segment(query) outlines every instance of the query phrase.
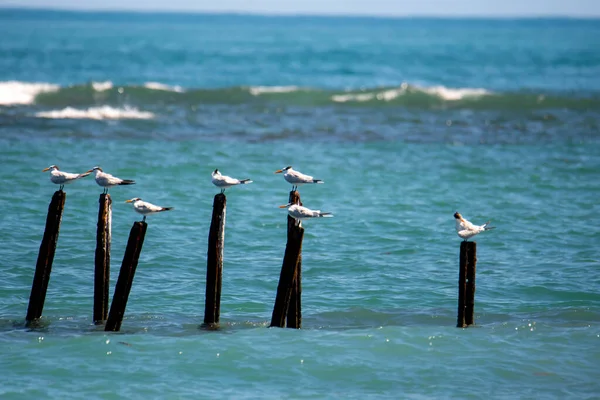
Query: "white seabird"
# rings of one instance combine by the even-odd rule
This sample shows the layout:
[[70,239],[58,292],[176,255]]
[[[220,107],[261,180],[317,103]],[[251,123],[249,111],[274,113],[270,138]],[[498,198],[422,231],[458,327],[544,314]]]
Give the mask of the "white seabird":
[[224,193],[225,189],[233,186],[247,184],[254,182],[249,179],[240,180],[226,176],[221,174],[217,168],[212,173],[212,183],[221,189],[221,193]]
[[484,231],[496,228],[489,226],[490,221],[489,221],[482,225],[475,225],[463,218],[461,214],[455,211],[454,216],[456,224],[456,229],[458,236],[466,241],[470,238]]
[[288,213],[292,218],[296,219],[297,225],[301,227],[302,220],[314,218],[327,217],[333,217],[333,214],[330,212],[322,212],[319,210],[312,210],[306,207],[293,203],[287,203],[289,204],[279,206],[279,208],[288,208]]
[[147,215],[153,214],[165,211],[172,210],[174,207],[165,207],[157,206],[148,202],[142,201],[143,200],[137,197],[124,201],[127,203],[133,203],[134,210],[140,214],[144,216],[143,221],[145,221]]
[[119,185],[128,185],[135,184],[135,181],[127,179],[122,179],[114,176],[110,174],[104,172],[99,166],[95,166],[95,167],[88,171],[86,171],[90,173],[95,171],[95,180],[98,185],[104,188],[104,193],[108,193],[108,188]]
[[60,171],[58,165],[52,165],[42,170],[42,172],[50,171],[50,178],[51,182],[61,185],[59,190],[63,189],[65,184],[69,184],[73,182],[78,179],[82,178],[89,175],[90,171],[85,172],[80,174],[64,172],[65,171]]
[[308,184],[322,184],[325,182],[319,179],[314,179],[312,176],[306,175],[298,171],[293,170],[292,166],[288,166],[284,168],[274,172],[277,173],[284,173],[284,179],[288,182],[292,184],[292,191],[297,190],[299,185]]

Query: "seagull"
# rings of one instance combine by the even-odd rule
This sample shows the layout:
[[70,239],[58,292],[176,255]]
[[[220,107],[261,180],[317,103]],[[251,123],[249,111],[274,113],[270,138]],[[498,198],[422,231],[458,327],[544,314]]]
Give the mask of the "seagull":
[[128,185],[135,184],[135,181],[126,179],[121,179],[109,174],[104,172],[99,166],[95,166],[95,167],[88,171],[87,170],[87,174],[95,171],[95,180],[98,185],[104,187],[104,194],[108,193],[108,189],[113,186],[120,185]]
[[456,229],[458,236],[466,241],[470,238],[484,231],[496,228],[487,225],[491,222],[489,221],[484,224],[479,226],[475,225],[463,218],[461,214],[455,211],[454,216],[456,223]]
[[298,185],[307,184],[321,184],[325,182],[319,179],[314,179],[312,176],[306,175],[298,171],[293,170],[292,166],[288,166],[284,168],[274,172],[277,173],[284,173],[284,179],[288,182],[292,184],[292,191],[297,190]]
[[172,210],[174,207],[163,207],[154,205],[148,202],[144,202],[141,198],[136,197],[125,201],[127,203],[133,203],[134,210],[140,214],[144,215],[143,220],[144,221],[146,220],[146,216],[152,214],[165,211]]
[[221,189],[221,193],[224,193],[225,189],[234,186],[242,184],[248,184],[253,182],[252,180],[248,179],[239,180],[231,177],[227,176],[221,174],[217,168],[212,173],[212,183]]
[[69,184],[78,179],[88,176],[90,173],[90,171],[81,174],[71,173],[60,171],[58,165],[52,165],[42,170],[42,172],[50,171],[50,178],[51,182],[61,185],[59,190],[63,190],[65,184]]
[[289,204],[279,206],[279,208],[288,208],[288,214],[295,219],[298,226],[302,226],[301,225],[302,220],[306,219],[324,217],[333,217],[333,214],[329,212],[322,212],[319,210],[312,210],[306,207],[293,203],[287,203]]

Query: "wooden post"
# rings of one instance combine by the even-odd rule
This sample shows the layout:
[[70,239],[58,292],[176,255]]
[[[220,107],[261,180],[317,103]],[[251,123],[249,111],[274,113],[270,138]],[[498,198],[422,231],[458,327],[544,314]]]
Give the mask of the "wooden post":
[[27,322],[32,321],[41,317],[50,276],[53,260],[55,253],[66,196],[64,191],[60,190],[55,192],[49,205],[48,210],[44,234],[40,247],[34,276],[26,318]]
[[220,316],[220,304],[222,281],[224,243],[226,212],[226,197],[224,193],[220,193],[214,196],[213,210],[208,240],[207,265],[205,301],[205,306],[204,325],[213,328],[218,327]]
[[302,291],[301,282],[301,261],[302,257],[300,253],[298,259],[295,277],[290,298],[290,300],[287,312],[286,323],[286,327],[289,328],[300,329],[302,324],[301,303],[301,295]]
[[[296,271],[289,304],[287,311],[286,326],[288,328],[300,329],[302,320],[301,313],[301,295],[302,291],[301,278],[301,264],[302,256],[300,252],[296,266]],[[288,228],[287,235],[288,241],[295,235],[294,230],[297,229],[295,219],[288,215]],[[298,191],[291,191],[289,197],[289,202],[302,205]]]
[[475,284],[476,268],[476,264],[477,260],[476,255],[476,242],[470,242],[470,247],[467,253],[467,262],[466,285],[465,308],[465,321],[466,325],[473,325],[474,323]]
[[[298,267],[301,260],[301,252],[304,230],[304,228],[297,226],[295,220],[288,215],[288,236],[276,297],[275,303],[272,314],[271,327],[285,327],[286,321],[294,328],[300,328],[301,324],[301,315],[300,302],[301,286],[300,277],[298,273]],[[300,198],[298,192],[291,191],[290,196],[290,202],[294,201],[300,203]],[[287,318],[290,311],[295,314]]]
[[126,306],[131,289],[136,269],[143,244],[147,227],[146,223],[142,221],[133,222],[126,249],[114,293],[107,321],[106,320],[105,331],[119,331],[121,326]]
[[99,207],[97,229],[97,242],[95,256],[94,295],[93,322],[97,324],[100,324],[107,319],[108,313],[109,284],[110,278],[110,259],[111,237],[112,201],[109,194],[101,194],[99,200]]
[[475,282],[476,254],[476,242],[472,242],[462,241],[460,247],[459,270],[458,297],[458,308],[457,327],[462,328],[473,324],[473,312],[474,304]]

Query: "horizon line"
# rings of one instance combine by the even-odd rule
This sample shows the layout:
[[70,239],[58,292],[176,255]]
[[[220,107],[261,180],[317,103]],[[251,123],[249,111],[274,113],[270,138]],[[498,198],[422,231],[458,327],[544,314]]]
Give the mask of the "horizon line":
[[37,11],[80,13],[122,13],[145,14],[183,14],[206,15],[229,15],[275,17],[330,17],[353,18],[370,18],[393,19],[411,18],[418,19],[496,19],[500,20],[517,19],[569,19],[592,20],[600,19],[600,15],[558,14],[432,14],[388,14],[349,12],[333,12],[305,11],[301,12],[289,11],[245,10],[211,10],[189,9],[167,9],[93,8],[46,7],[30,6],[4,5],[0,4],[0,12],[6,10]]

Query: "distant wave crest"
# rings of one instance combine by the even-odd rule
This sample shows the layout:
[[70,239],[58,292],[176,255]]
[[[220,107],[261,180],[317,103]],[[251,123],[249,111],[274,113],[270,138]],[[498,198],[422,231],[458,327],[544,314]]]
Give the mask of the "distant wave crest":
[[489,95],[493,95],[494,93],[485,89],[481,88],[449,88],[442,86],[434,86],[432,87],[421,88],[415,87],[419,90],[422,90],[427,93],[433,95],[438,96],[445,100],[450,101],[454,101],[461,100],[468,97],[474,98]]
[[295,92],[301,90],[299,87],[295,86],[250,86],[249,89],[250,94],[254,96],[258,96],[263,94],[272,93],[290,93]]
[[157,82],[148,82],[143,85],[146,89],[156,90],[169,91],[179,93],[183,93],[184,89],[180,86],[176,85],[177,86],[172,86],[164,84]]
[[97,109],[106,106],[122,109],[126,105],[143,109],[153,109],[167,105],[194,106],[204,104],[249,104],[274,102],[280,104],[294,106],[406,107],[411,108],[433,109],[442,108],[528,110],[553,108],[586,110],[600,107],[600,94],[580,95],[576,93],[543,93],[531,91],[499,92],[483,88],[450,87],[439,85],[428,86],[403,83],[394,87],[383,87],[348,90],[323,89],[295,86],[242,86],[223,88],[188,88],[151,81],[140,85],[117,85],[110,81],[64,86],[48,83],[33,83],[9,81],[0,83],[0,106],[29,105],[55,110],[88,108]]
[[469,97],[473,98],[493,94],[492,92],[482,88],[450,88],[443,86],[421,87],[404,83],[397,88],[389,88],[368,90],[334,95],[331,97],[332,101],[340,103],[351,102],[360,102],[381,101],[390,102],[402,96],[422,93],[447,101],[457,101]]
[[56,92],[60,89],[59,85],[47,83],[36,83],[13,81],[0,82],[0,105],[15,105],[32,104],[35,100],[36,96],[41,93]]
[[104,120],[137,119],[147,120],[155,117],[154,113],[139,110],[131,107],[119,108],[115,108],[108,106],[103,106],[99,107],[93,107],[86,109],[78,109],[70,107],[59,110],[55,110],[39,112],[35,114],[36,117],[54,119],[81,119]]
[[104,82],[92,82],[91,84],[94,90],[100,92],[112,89],[113,87],[113,83],[110,81],[106,81]]

